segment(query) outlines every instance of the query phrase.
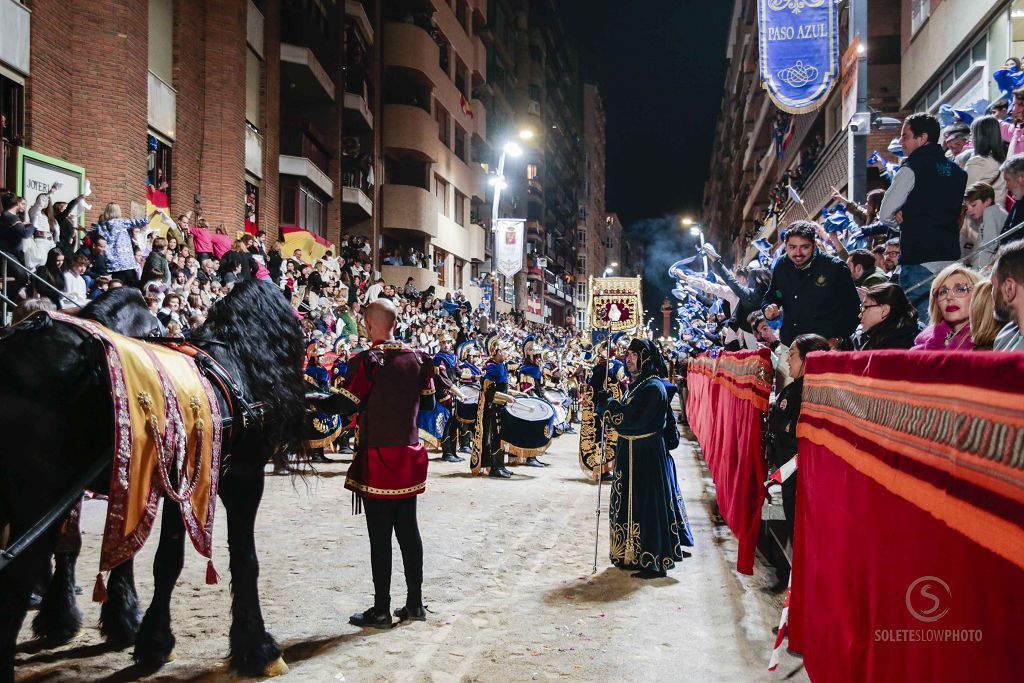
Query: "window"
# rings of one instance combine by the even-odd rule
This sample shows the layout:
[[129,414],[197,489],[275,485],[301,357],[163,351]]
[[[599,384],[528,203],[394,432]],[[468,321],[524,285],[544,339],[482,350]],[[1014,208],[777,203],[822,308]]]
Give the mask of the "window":
[[464,162],[468,162],[467,145],[467,137],[465,131],[456,122],[455,126],[454,145],[454,151],[457,157]]
[[578,301],[585,301],[587,296],[586,292],[586,288],[587,282],[581,281],[576,283],[577,291],[576,297]]
[[464,286],[464,273],[466,262],[459,258],[455,258],[454,263],[454,272],[453,285],[455,289],[462,289]]
[[439,139],[445,146],[450,148],[451,144],[450,121],[450,115],[439,102],[435,100],[435,118],[437,122],[438,128]]
[[586,246],[586,230],[582,229],[577,231],[577,242],[578,246],[582,248]]
[[259,200],[260,188],[246,180],[245,185],[246,198],[245,196],[245,219],[247,223],[251,223],[258,226],[259,222]]
[[535,180],[538,175],[538,164],[532,163],[527,165],[527,180]]
[[154,189],[163,194],[169,205],[170,195],[170,184],[172,165],[172,148],[161,140],[152,135],[148,135],[148,165],[147,184]]
[[911,0],[911,35],[915,34],[929,17],[931,0]]
[[972,45],[961,52],[947,69],[939,73],[932,85],[914,105],[914,110],[936,113],[942,105],[947,104],[959,109],[967,109],[980,100],[987,98],[987,74],[992,70],[987,67],[986,48],[987,36],[983,36]]
[[251,48],[247,48],[246,57],[246,84],[245,107],[246,119],[258,131],[261,124],[261,103],[262,63],[261,59]]
[[448,194],[449,184],[440,175],[435,175],[435,185],[434,189],[438,212],[449,218],[451,213],[449,209]]
[[439,286],[446,286],[445,273],[446,265],[448,258],[448,253],[441,249],[434,247],[434,270],[438,275],[438,282]]
[[586,273],[586,255],[580,253],[577,257],[577,270],[582,273]]
[[469,33],[468,10],[467,3],[463,0],[456,0],[455,7],[455,11],[456,17],[460,25]]
[[454,221],[461,226],[465,226],[465,213],[466,195],[455,189],[454,217]]
[[325,200],[319,191],[292,176],[281,176],[281,225],[296,226],[323,237],[326,229],[326,215]]

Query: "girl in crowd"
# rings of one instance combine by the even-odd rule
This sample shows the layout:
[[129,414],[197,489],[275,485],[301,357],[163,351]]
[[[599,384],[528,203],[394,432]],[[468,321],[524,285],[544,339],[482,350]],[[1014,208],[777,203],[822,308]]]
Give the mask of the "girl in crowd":
[[981,275],[967,267],[959,264],[952,264],[944,269],[933,279],[930,292],[929,314],[931,324],[917,336],[913,349],[918,350],[969,350],[973,348],[970,316],[969,315],[973,289],[983,279]]

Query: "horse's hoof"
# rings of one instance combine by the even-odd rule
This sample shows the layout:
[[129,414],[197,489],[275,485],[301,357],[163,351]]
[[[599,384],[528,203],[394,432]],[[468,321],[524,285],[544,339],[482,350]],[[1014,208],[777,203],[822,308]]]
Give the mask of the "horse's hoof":
[[264,672],[267,677],[274,677],[283,675],[288,673],[289,668],[281,655],[277,659],[267,665]]
[[176,659],[176,652],[173,648],[168,654],[166,658],[165,663],[170,663],[175,661]]

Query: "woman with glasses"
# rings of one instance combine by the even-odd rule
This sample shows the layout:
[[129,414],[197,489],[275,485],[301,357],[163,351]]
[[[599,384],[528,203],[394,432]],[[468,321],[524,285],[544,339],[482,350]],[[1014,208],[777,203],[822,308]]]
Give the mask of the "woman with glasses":
[[861,327],[855,334],[841,343],[840,350],[910,349],[920,331],[916,311],[909,301],[903,289],[894,283],[885,283],[869,288],[860,307],[860,315]]
[[929,304],[930,325],[917,336],[913,348],[917,350],[973,350],[970,314],[972,295],[975,288],[982,280],[982,276],[973,270],[961,264],[952,264],[938,273],[932,282]]

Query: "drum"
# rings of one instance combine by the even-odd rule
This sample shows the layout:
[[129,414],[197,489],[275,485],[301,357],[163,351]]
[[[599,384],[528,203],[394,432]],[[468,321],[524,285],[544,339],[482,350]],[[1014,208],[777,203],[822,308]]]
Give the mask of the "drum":
[[456,400],[456,415],[460,422],[467,423],[475,422],[477,414],[479,400],[480,390],[473,386],[460,386],[459,391],[468,399],[464,401]]
[[554,417],[554,424],[556,431],[559,435],[567,429],[568,413],[566,407],[559,405],[553,405]]
[[567,393],[558,389],[549,389],[544,389],[544,398],[554,406],[564,406],[571,402]]
[[504,442],[518,449],[531,451],[544,448],[549,444],[553,433],[554,408],[544,400],[528,397],[520,397],[513,403],[504,406],[501,410],[500,438]]

